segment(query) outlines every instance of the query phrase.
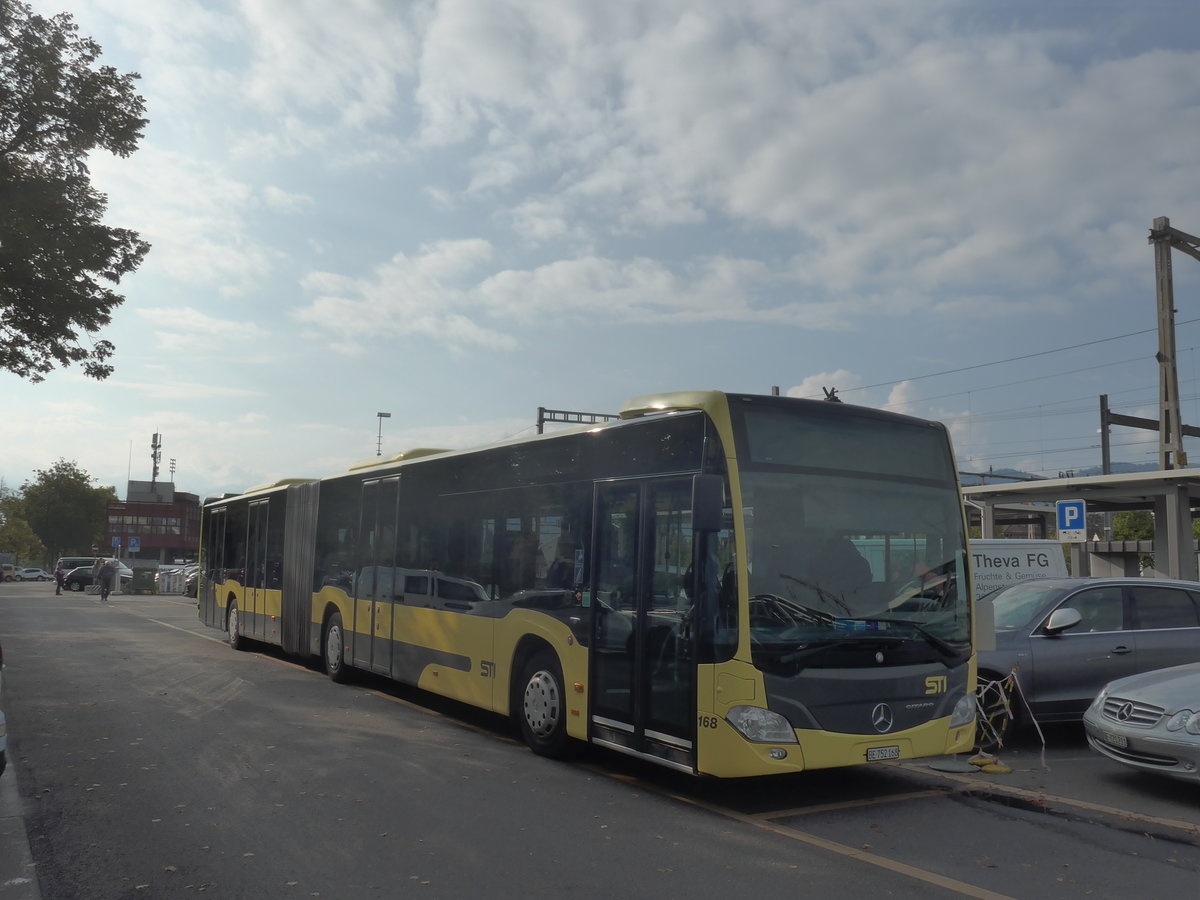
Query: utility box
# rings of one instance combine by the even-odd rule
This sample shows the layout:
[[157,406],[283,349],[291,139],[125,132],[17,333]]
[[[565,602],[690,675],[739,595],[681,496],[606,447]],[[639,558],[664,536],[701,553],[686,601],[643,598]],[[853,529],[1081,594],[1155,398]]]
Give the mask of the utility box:
[[154,570],[146,568],[133,569],[133,577],[130,586],[130,592],[134,594],[153,594],[155,590],[154,576],[155,574]]

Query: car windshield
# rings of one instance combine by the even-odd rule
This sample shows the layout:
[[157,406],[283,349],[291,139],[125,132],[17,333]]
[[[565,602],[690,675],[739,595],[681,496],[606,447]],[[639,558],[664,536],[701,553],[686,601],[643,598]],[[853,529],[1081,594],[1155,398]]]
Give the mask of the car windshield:
[[996,629],[1002,631],[1012,631],[1026,626],[1045,606],[1053,597],[1061,593],[1061,589],[1046,586],[1041,582],[1034,581],[1005,588],[991,595],[989,600],[993,605]]

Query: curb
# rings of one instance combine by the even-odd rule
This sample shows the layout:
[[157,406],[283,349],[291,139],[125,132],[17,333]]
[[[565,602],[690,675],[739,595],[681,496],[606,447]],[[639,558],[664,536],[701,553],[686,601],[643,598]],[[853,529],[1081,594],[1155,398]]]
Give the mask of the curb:
[[28,838],[14,767],[10,759],[5,773],[0,778],[0,900],[41,900],[40,888]]

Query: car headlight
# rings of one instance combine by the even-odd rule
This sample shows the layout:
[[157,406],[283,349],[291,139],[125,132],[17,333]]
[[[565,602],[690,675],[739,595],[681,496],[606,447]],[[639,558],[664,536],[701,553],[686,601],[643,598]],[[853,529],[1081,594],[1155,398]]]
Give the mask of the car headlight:
[[1191,709],[1182,709],[1170,717],[1165,726],[1167,731],[1174,732],[1184,729],[1190,719],[1195,715]]
[[727,721],[748,740],[763,743],[797,743],[794,730],[789,722],[782,716],[772,711],[756,707],[744,706],[736,706],[731,709],[726,717]]
[[1194,735],[1200,735],[1200,713],[1193,713],[1187,720],[1184,727],[1187,733]]
[[975,719],[977,704],[975,695],[967,694],[960,698],[955,705],[950,722],[949,727],[955,728],[969,724]]
[[1107,685],[1101,689],[1092,702],[1091,707],[1095,709],[1101,709],[1109,693],[1109,688]]

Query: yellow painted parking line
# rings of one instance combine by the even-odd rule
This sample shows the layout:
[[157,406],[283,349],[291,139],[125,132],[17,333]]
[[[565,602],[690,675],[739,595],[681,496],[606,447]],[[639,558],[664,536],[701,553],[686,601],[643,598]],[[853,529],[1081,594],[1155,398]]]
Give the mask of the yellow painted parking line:
[[957,793],[961,793],[964,789],[956,787],[895,794],[885,796],[794,808],[757,814],[758,818],[771,819],[797,817],[819,813],[881,805],[887,803],[944,797]]
[[[822,850],[901,875],[978,900],[1016,900],[1011,897],[953,878],[824,838],[817,835],[772,822],[768,816],[786,815],[786,812],[751,815],[672,792],[659,790],[652,784],[639,780],[640,787],[689,804],[717,815],[777,834]],[[943,796],[949,792],[929,791],[905,796]],[[603,773],[603,769],[595,768],[596,772]]]

